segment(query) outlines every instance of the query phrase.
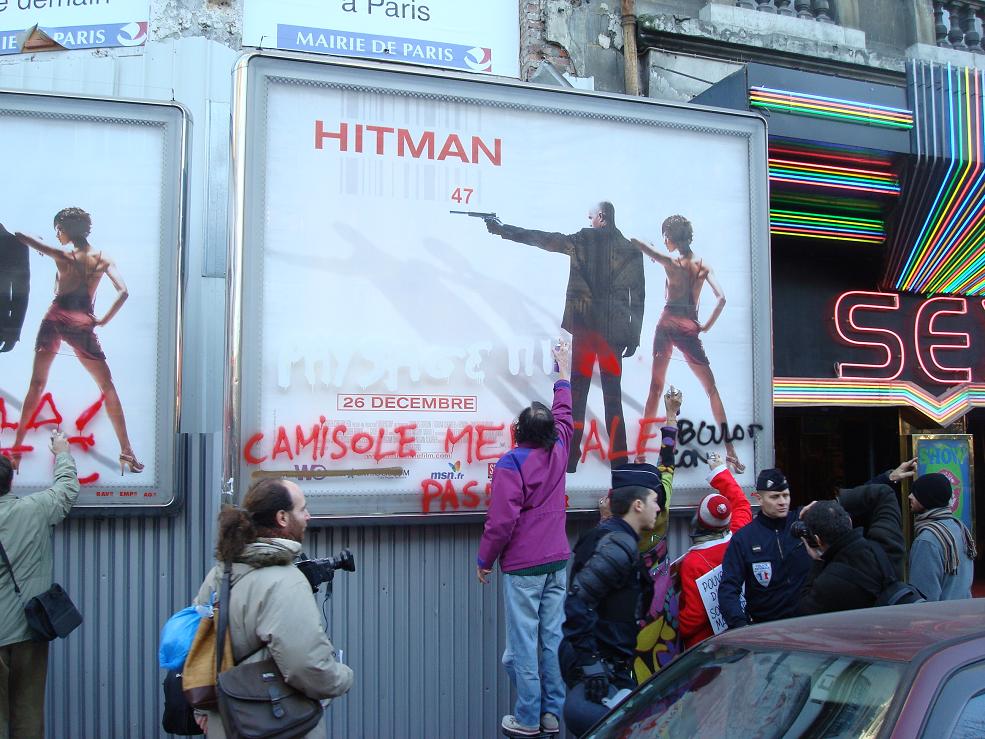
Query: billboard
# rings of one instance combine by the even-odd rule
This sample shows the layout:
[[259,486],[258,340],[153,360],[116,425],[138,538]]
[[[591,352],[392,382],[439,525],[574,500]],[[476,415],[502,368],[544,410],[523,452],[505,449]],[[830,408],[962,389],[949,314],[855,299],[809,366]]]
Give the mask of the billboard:
[[53,460],[47,446],[51,429],[60,428],[68,434],[83,486],[77,510],[95,509],[99,512],[160,511],[175,503],[175,434],[177,430],[177,379],[179,288],[186,125],[184,110],[173,104],[136,103],[0,92],[0,153],[9,174],[0,227],[0,450],[15,461],[14,491],[27,493],[50,485]]
[[294,51],[390,61],[515,77],[519,76],[519,4],[514,0],[487,0],[469,3],[458,0],[418,0],[397,2],[393,0],[336,0],[330,3],[319,0],[244,0],[243,45]]
[[[651,101],[477,81],[469,77],[418,73],[352,63],[322,63],[264,57],[242,62],[237,85],[238,261],[232,288],[229,459],[240,491],[258,477],[285,475],[301,480],[315,515],[461,514],[485,509],[495,462],[511,445],[510,423],[532,399],[550,403],[553,374],[550,344],[560,334],[573,340],[575,436],[566,484],[571,507],[590,507],[609,483],[610,467],[640,457],[656,462],[664,392],[671,384],[684,390],[675,504],[694,504],[705,491],[706,454],[713,449],[732,456],[740,483],[752,488],[755,468],[772,464],[769,281],[764,122],[757,116],[655,104]],[[665,220],[679,245],[664,241]]]
[[57,0],[0,0],[0,56],[19,53],[28,31],[36,27],[65,49],[75,49],[140,46],[146,42],[150,9],[150,0],[103,0],[64,2]]

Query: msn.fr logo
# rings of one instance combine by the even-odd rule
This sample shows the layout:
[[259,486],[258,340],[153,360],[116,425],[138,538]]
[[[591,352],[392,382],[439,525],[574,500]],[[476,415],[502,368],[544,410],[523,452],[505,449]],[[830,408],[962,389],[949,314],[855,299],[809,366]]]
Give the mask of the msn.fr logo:
[[461,470],[462,466],[460,460],[453,463],[447,463],[451,471],[443,472],[434,472],[430,475],[432,480],[459,480],[464,478],[464,474]]

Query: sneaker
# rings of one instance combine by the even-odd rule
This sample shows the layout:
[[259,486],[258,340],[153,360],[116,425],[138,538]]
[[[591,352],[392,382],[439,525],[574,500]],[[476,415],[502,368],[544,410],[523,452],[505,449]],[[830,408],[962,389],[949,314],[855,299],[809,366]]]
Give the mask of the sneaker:
[[541,734],[541,730],[539,726],[524,726],[517,721],[514,715],[507,715],[503,717],[501,724],[504,734],[511,737],[537,737]]
[[540,724],[541,732],[545,734],[558,734],[560,730],[558,717],[552,713],[546,712],[541,715]]

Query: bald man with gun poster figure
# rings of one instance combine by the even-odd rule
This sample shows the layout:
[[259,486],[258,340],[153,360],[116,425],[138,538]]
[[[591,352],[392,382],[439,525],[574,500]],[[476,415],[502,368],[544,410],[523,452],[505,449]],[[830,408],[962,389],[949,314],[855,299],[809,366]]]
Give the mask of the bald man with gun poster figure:
[[489,232],[502,238],[568,256],[569,273],[562,327],[572,335],[572,399],[575,430],[570,449],[567,472],[574,473],[580,460],[588,393],[595,366],[599,366],[606,425],[612,451],[609,465],[616,467],[628,461],[628,455],[621,385],[623,359],[633,356],[639,346],[645,297],[643,256],[615,226],[615,209],[612,203],[604,201],[592,206],[588,213],[590,225],[571,235],[527,229],[503,223],[496,214],[459,211],[452,212],[482,218]]

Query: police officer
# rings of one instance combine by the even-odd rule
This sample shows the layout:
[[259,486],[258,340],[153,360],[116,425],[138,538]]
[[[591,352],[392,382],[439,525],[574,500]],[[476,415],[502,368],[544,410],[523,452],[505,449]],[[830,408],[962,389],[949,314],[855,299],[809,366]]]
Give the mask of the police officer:
[[[794,616],[802,588],[812,563],[802,541],[790,534],[790,525],[799,519],[800,509],[791,510],[788,483],[782,471],[774,468],[762,471],[757,478],[755,494],[762,508],[751,523],[734,534],[724,557],[722,577],[719,589],[719,606],[730,629],[743,626],[751,622],[764,622]],[[742,608],[739,595],[744,584],[745,588],[746,608]]]

